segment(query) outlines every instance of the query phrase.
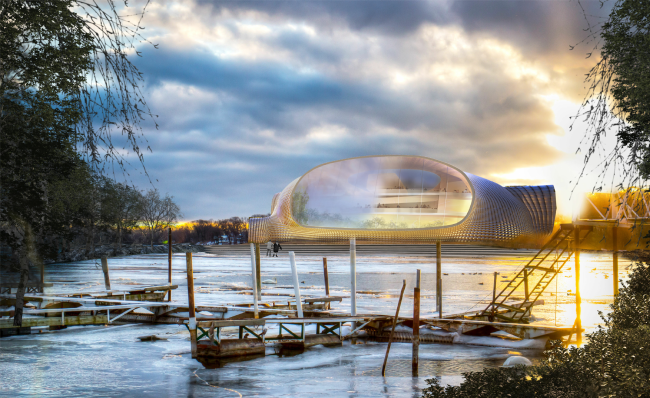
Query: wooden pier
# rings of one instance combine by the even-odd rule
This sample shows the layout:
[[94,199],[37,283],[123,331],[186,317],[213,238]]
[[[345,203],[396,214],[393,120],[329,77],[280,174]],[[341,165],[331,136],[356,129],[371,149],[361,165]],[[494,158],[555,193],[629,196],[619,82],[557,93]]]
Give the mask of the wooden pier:
[[[259,263],[255,258],[260,253],[251,246],[252,286],[253,303],[233,303],[216,306],[203,306],[194,303],[192,260],[191,252],[187,256],[188,292],[188,306],[168,301],[177,285],[147,286],[125,291],[111,290],[107,266],[103,267],[107,290],[93,292],[57,294],[29,293],[24,295],[26,304],[21,328],[13,326],[13,311],[0,311],[0,336],[29,333],[32,327],[64,328],[68,326],[134,323],[185,325],[190,331],[192,346],[192,356],[198,359],[216,359],[265,355],[266,346],[274,345],[293,350],[304,350],[316,345],[341,345],[344,340],[352,338],[374,338],[380,341],[389,338],[388,328],[393,328],[392,339],[414,342],[414,374],[417,374],[416,343],[441,343],[452,344],[458,341],[458,336],[501,336],[505,333],[511,339],[563,340],[567,345],[571,335],[581,336],[582,330],[579,323],[569,327],[556,327],[527,324],[527,317],[535,305],[544,304],[539,298],[550,278],[543,278],[528,292],[528,279],[535,272],[557,273],[573,254],[579,254],[578,243],[567,246],[567,242],[578,242],[585,238],[574,233],[575,229],[563,226],[558,243],[554,243],[550,251],[555,250],[561,244],[570,248],[565,257],[555,257],[554,263],[546,267],[539,265],[549,257],[549,246],[541,249],[522,270],[516,283],[497,296],[496,291],[491,303],[485,310],[459,314],[442,314],[440,245],[437,245],[436,306],[437,317],[419,318],[419,301],[416,300],[415,317],[403,317],[380,314],[358,314],[353,304],[351,313],[333,310],[331,306],[343,300],[339,297],[304,297],[300,295],[294,253],[290,253],[294,285],[295,299],[261,302]],[[14,306],[15,295],[0,294],[0,306]],[[523,283],[526,289],[523,301],[516,301],[513,292]],[[351,250],[351,273],[355,273],[355,251]],[[222,338],[225,334],[230,337],[234,331],[238,332],[236,338]],[[404,327],[417,328],[416,333],[405,331]],[[351,299],[354,304],[356,294],[353,286]],[[328,264],[324,258],[324,276]],[[424,326],[432,331],[420,330],[419,326]],[[344,325],[351,329],[344,334]],[[402,326],[398,331],[394,331],[395,326]]]
[[[215,306],[196,306],[199,335],[198,341],[200,349],[210,350],[209,356],[219,357],[230,356],[230,351],[258,353],[260,345],[248,343],[246,348],[235,341],[224,343],[229,348],[215,350],[212,346],[221,344],[221,328],[238,327],[240,332],[255,336],[252,327],[261,326],[266,329],[277,328],[277,333],[267,332],[260,340],[263,344],[280,344],[285,347],[303,349],[320,344],[328,345],[339,344],[345,339],[358,334],[363,331],[362,335],[379,338],[386,337],[383,329],[392,323],[390,315],[359,315],[354,317],[329,309],[329,304],[342,301],[340,297],[313,297],[303,299],[304,318],[298,318],[295,302],[286,301],[266,302],[260,311],[261,319],[253,319],[250,304]],[[107,325],[117,323],[138,323],[187,325],[189,321],[189,306],[161,301],[167,291],[178,286],[150,286],[131,291],[117,291],[59,295],[25,294],[25,301],[29,303],[25,309],[22,328],[13,326],[13,314],[8,311],[0,312],[0,334],[7,335],[29,332],[29,328],[48,326],[54,328],[85,325]],[[503,331],[522,339],[535,339],[540,338],[559,339],[576,333],[575,328],[566,328],[473,320],[460,314],[443,318],[420,318],[419,325],[428,325],[445,332],[479,336],[487,336],[496,331]],[[420,335],[420,341],[451,342],[454,338],[442,336]],[[12,305],[15,300],[13,295],[2,294],[0,300],[3,305]],[[342,325],[354,323],[358,326],[345,336],[341,333]],[[412,327],[412,318],[400,317],[397,324]],[[308,334],[305,328],[310,325],[316,325],[316,333]],[[143,298],[146,300],[131,300],[134,298]],[[284,318],[274,318],[281,314]],[[300,330],[290,330],[289,326]]]

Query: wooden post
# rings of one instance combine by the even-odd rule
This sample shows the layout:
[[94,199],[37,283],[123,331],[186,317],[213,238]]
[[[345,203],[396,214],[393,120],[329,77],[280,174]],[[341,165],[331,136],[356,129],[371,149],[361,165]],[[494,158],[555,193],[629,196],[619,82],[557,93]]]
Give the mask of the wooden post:
[[441,260],[441,242],[437,240],[436,245],[436,304],[439,315],[439,318],[442,318],[442,283]]
[[251,258],[252,280],[253,295],[254,311],[254,318],[257,319],[259,318],[258,307],[257,280],[256,282],[257,277],[255,261],[255,244],[251,242],[250,246]]
[[40,293],[44,293],[44,286],[45,282],[44,273],[44,263],[43,261],[39,261],[40,277],[40,282],[41,286],[40,287],[38,290]]
[[293,281],[294,285],[294,290],[296,302],[297,312],[298,318],[303,318],[303,314],[302,307],[300,291],[300,284],[298,276],[297,269],[295,261],[295,254],[293,251],[289,251],[289,256],[292,272]]
[[496,308],[495,309],[496,294],[497,276],[498,272],[495,271],[494,274],[493,290],[492,307],[492,319],[489,320],[492,322],[494,321],[494,315]]
[[524,279],[525,297],[525,302],[528,302],[529,298],[529,290],[528,277],[528,273],[527,269],[525,269],[523,270],[524,274]]
[[323,257],[324,280],[325,286],[325,292],[327,297],[329,297],[329,282],[328,277],[327,262],[327,258],[325,257]]
[[351,284],[351,316],[356,316],[357,311],[356,302],[356,239],[351,237],[350,242],[350,262]]
[[419,348],[420,338],[419,328],[420,306],[420,286],[421,272],[419,268],[417,271],[416,283],[416,287],[414,289],[414,299],[413,322],[413,336],[412,359],[412,376],[417,377],[418,375]]
[[[172,284],[172,233],[171,226],[168,230],[168,282],[171,287]],[[170,289],[168,292],[168,301],[171,301],[172,290]]]
[[618,261],[618,246],[617,227],[612,227],[613,237],[613,287],[614,297],[618,296],[619,292],[619,284]]
[[[327,258],[323,257],[324,280],[325,286],[325,292],[327,297],[329,297],[329,283],[327,265]],[[331,309],[331,303],[327,301],[326,306],[327,310]]]
[[581,322],[581,305],[580,282],[580,249],[579,245],[580,239],[580,230],[578,226],[575,226],[574,232],[575,264],[576,293],[576,341],[578,347],[582,344]]
[[190,334],[191,344],[191,352],[192,358],[197,358],[197,329],[195,309],[193,274],[192,253],[188,252],[186,255],[187,288],[188,290],[188,299],[189,319],[188,326]]
[[404,292],[406,286],[406,282],[407,281],[403,280],[403,285],[401,291],[395,316],[393,322],[391,333],[389,337],[389,340],[385,357],[382,368],[382,376],[385,376],[385,372],[389,353],[393,337],[397,322],[400,308]]
[[255,269],[256,274],[257,288],[258,300],[261,300],[261,268],[260,251],[260,247],[259,243],[255,243],[255,253],[256,271]]
[[102,268],[104,276],[105,285],[105,289],[107,290],[111,290],[110,282],[108,265],[107,258],[106,256],[102,256],[101,259]]

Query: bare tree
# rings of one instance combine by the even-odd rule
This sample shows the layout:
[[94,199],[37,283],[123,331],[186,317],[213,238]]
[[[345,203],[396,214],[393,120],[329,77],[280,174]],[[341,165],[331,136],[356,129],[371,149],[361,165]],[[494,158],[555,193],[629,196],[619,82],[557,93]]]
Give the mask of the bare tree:
[[[0,157],[2,164],[0,199],[0,240],[22,256],[17,262],[22,275],[30,263],[42,260],[41,237],[64,229],[68,222],[52,222],[49,191],[56,176],[65,178],[80,155],[97,171],[103,171],[106,164],[117,163],[124,172],[126,160],[120,148],[127,147],[144,167],[141,146],[146,143],[140,125],[141,121],[154,116],[149,109],[141,89],[142,75],[131,61],[133,55],[140,56],[136,46],[147,41],[141,34],[141,22],[147,5],[129,13],[127,1],[105,0],[0,0]],[[111,139],[116,132],[126,144],[114,147]],[[23,306],[16,305],[16,319],[19,325]],[[57,167],[47,167],[52,158]],[[24,293],[24,286],[20,285],[18,296]]]
[[199,242],[206,242],[211,240],[211,233],[213,229],[212,225],[213,225],[212,221],[202,220],[197,220],[192,223],[192,227],[197,236]]
[[141,215],[141,208],[143,201],[140,191],[128,185],[121,183],[116,183],[105,177],[102,182],[101,197],[101,214],[102,222],[111,228],[115,228],[116,234],[114,245],[114,250],[117,251],[121,249],[123,232],[137,225]]
[[[619,181],[617,188],[626,191],[626,198],[633,192],[642,192],[633,188],[646,185],[650,175],[650,113],[648,109],[650,102],[650,88],[647,84],[650,64],[650,22],[647,17],[650,10],[650,2],[635,0],[611,0],[613,4],[610,15],[593,23],[588,13],[582,8],[587,24],[587,35],[580,44],[591,45],[586,58],[596,54],[601,55],[584,79],[588,91],[574,120],[587,123],[582,142],[586,149],[581,177],[590,171],[587,167],[590,163],[599,177],[593,191],[600,191],[615,180]],[[608,135],[616,135],[617,141],[615,147],[608,150],[602,140]],[[577,3],[582,7],[581,0]]]
[[167,194],[161,198],[159,191],[156,189],[151,189],[143,197],[141,206],[142,212],[142,220],[145,226],[149,229],[150,235],[151,248],[153,249],[154,233],[159,230],[169,226],[178,220],[181,215],[179,206],[174,202],[172,197]]

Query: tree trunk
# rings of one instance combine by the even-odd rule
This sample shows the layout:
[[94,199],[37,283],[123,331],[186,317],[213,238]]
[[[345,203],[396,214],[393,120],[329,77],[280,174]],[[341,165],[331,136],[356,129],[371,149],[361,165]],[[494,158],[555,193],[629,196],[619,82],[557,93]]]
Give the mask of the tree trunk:
[[154,230],[153,228],[150,229],[151,233],[150,235],[151,237],[151,249],[153,252],[153,242],[154,236],[153,238]]
[[122,242],[122,229],[120,224],[118,222],[117,229],[117,237],[116,241],[114,245],[114,252],[116,256],[119,249],[120,250],[121,250]]
[[90,229],[91,219],[87,220],[85,239],[85,248],[86,256],[89,257],[90,255],[90,243],[91,227]]
[[91,243],[91,254],[90,258],[94,258],[95,250],[95,240],[94,242],[95,234],[95,228],[94,221],[95,220],[91,219],[91,237],[90,235]]
[[24,296],[26,288],[26,284],[28,280],[29,268],[27,259],[23,251],[21,250],[18,255],[19,255],[20,273],[19,283],[16,295],[15,311],[14,318],[14,326],[22,327],[23,310],[24,304]]

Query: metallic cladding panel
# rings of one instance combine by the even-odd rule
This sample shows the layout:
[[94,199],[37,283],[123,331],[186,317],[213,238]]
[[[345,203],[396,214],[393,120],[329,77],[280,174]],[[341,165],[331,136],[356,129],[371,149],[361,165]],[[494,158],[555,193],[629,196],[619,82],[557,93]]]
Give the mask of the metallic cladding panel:
[[544,200],[544,208],[553,209],[552,213],[540,218],[544,222],[541,232],[538,227],[540,221],[534,221],[530,211],[524,201],[507,189],[493,182],[471,174],[465,173],[472,185],[474,196],[474,201],[466,218],[456,225],[431,228],[413,229],[374,229],[346,229],[311,227],[300,226],[292,217],[291,206],[293,189],[300,179],[293,180],[279,195],[271,216],[263,218],[250,218],[249,242],[262,243],[269,241],[300,241],[318,243],[336,243],[347,244],[352,236],[360,243],[388,244],[392,243],[429,244],[439,240],[450,242],[504,242],[515,238],[533,236],[540,232],[545,233],[549,218],[554,220],[554,191],[546,190],[546,195],[552,193],[552,205],[547,205]]
[[273,213],[274,212],[278,202],[279,196],[280,198],[280,193],[277,193],[273,196],[271,208],[271,213]]
[[535,232],[539,234],[549,234],[553,230],[556,213],[556,198],[554,186],[550,185],[542,186],[509,186],[505,188],[511,193],[525,204],[532,218]]

